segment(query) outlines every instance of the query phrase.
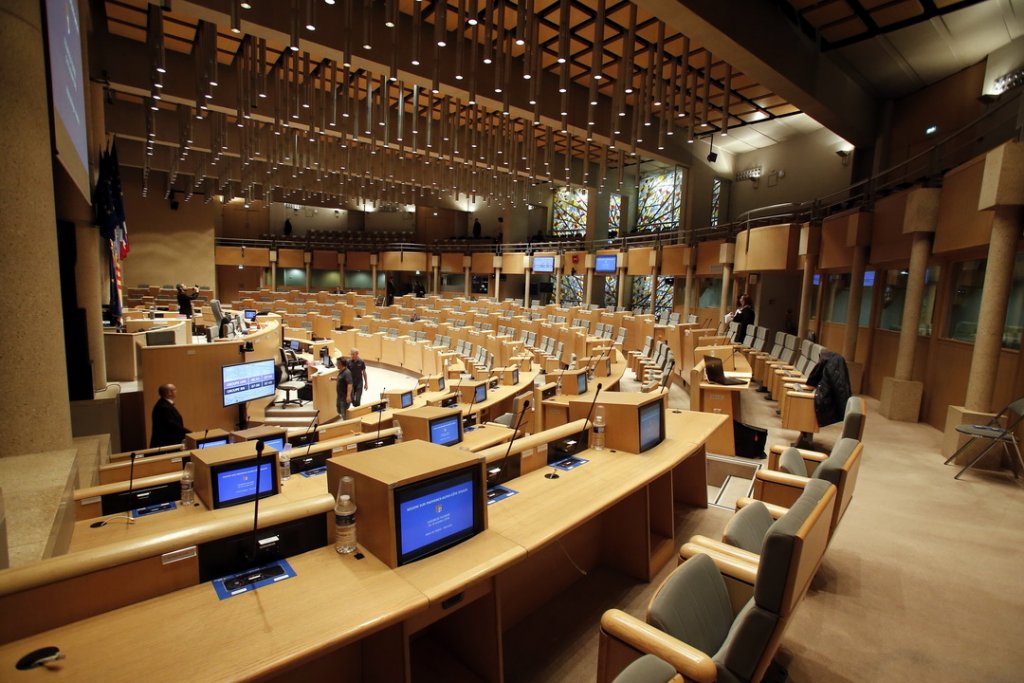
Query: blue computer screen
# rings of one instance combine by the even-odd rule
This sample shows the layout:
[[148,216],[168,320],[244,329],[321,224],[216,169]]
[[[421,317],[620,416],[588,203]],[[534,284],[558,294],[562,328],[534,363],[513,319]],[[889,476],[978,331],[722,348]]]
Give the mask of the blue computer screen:
[[[225,470],[218,472],[216,476],[217,488],[217,504],[223,504],[246,498],[254,498],[256,493],[256,465]],[[260,494],[273,491],[274,485],[273,462],[269,461],[260,464]]]
[[473,402],[480,402],[486,400],[486,392],[487,388],[485,383],[476,387]]
[[443,475],[430,480],[398,489],[395,494],[397,514],[399,545],[399,565],[458,542],[475,534],[477,527],[478,493],[473,468]]
[[656,401],[647,405],[641,407],[639,411],[639,451],[643,452],[655,446],[660,443],[663,437],[662,424],[662,405],[660,401]]
[[411,392],[406,392],[401,395],[401,408],[407,408],[411,406],[413,402],[413,396]]
[[587,392],[587,379],[585,373],[581,373],[577,375],[577,393],[580,394]]
[[447,446],[455,445],[460,442],[460,431],[459,427],[460,419],[459,415],[452,415],[452,416],[431,421],[429,426],[430,436],[430,442],[438,445]]
[[616,272],[617,268],[617,256],[613,254],[607,255],[597,255],[595,259],[595,267],[594,272],[598,274],[612,274]]
[[300,351],[301,347],[300,342],[297,340],[291,340],[290,345],[291,349],[294,351]]
[[228,438],[227,437],[223,438],[217,439],[212,439],[198,444],[198,448],[202,449],[225,445],[229,444],[228,443]]
[[441,391],[445,390],[446,384],[444,375],[439,378],[438,386],[438,390]]
[[533,259],[532,271],[535,273],[554,273],[554,256],[535,256]]
[[258,312],[254,309],[244,309],[244,316],[246,320],[255,320]]
[[277,451],[283,450],[285,441],[284,437],[263,440],[266,447],[272,448]]
[[261,398],[273,396],[277,390],[274,382],[275,366],[274,359],[268,359],[222,367],[222,381],[223,403],[225,407]]

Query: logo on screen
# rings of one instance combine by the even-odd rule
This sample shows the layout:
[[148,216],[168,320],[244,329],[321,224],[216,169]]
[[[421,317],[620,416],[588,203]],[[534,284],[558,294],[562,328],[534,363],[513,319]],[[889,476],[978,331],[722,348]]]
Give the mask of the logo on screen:
[[435,513],[439,514],[441,513],[443,508],[442,504],[438,503],[435,506]]

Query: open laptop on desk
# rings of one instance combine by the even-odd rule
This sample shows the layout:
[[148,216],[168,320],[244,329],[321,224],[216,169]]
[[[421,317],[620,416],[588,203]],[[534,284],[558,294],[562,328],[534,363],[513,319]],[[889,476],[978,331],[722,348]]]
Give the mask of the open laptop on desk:
[[716,357],[704,355],[704,358],[706,375],[709,382],[721,385],[742,385],[747,384],[748,380],[729,378],[725,376],[722,360]]

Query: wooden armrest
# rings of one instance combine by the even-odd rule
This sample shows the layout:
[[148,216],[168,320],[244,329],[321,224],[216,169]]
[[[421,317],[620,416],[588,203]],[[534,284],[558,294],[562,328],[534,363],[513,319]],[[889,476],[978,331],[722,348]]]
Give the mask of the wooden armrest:
[[[683,547],[689,546],[691,550],[695,547],[699,547],[703,549],[701,552],[713,557],[717,554],[726,557],[731,557],[739,561],[755,565],[759,565],[759,555],[728,544],[721,541],[717,541],[708,537],[699,535],[694,535]],[[682,548],[680,550],[680,561],[690,558],[683,557]]]
[[739,510],[755,502],[760,502],[764,504],[772,518],[777,520],[785,514],[790,508],[763,502],[749,497],[741,497],[736,502],[736,509]]
[[[803,460],[807,461],[822,462],[828,458],[830,454],[804,449],[797,449],[797,450]],[[773,454],[778,455],[790,447],[781,445],[775,445],[770,448],[770,449]]]
[[703,545],[687,543],[681,547],[679,555],[682,560],[689,559],[699,554],[708,555],[715,563],[720,572],[727,578],[731,578],[753,586],[756,580],[758,563],[736,557],[731,554],[716,552]]
[[797,389],[795,390],[791,389],[786,392],[786,396],[789,397],[801,399],[814,399],[815,395],[814,391],[806,391]]
[[691,679],[700,683],[713,683],[717,677],[717,667],[708,655],[687,644],[620,610],[614,609],[605,612],[601,619],[601,628],[603,632],[642,652],[656,655],[671,665],[687,679]]
[[803,489],[810,478],[769,470],[762,469],[757,472],[755,478],[765,482],[785,486],[799,488]]

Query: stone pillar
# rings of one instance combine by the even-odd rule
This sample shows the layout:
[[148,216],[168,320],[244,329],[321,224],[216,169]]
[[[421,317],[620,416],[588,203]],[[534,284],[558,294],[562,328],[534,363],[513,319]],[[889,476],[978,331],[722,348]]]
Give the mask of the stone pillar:
[[524,296],[523,300],[525,309],[530,307],[530,283],[532,270],[529,262],[532,257],[528,255],[526,258],[528,262],[527,266],[524,270],[525,281],[524,290]]
[[[4,438],[0,440],[0,457],[70,448],[71,426],[65,357],[48,107],[40,3],[33,0],[11,0],[0,14],[0,83],[12,97],[0,98],[0,118],[5,124],[3,152],[0,156],[0,206],[4,207],[0,230],[4,247],[0,252],[0,282],[11,295],[0,299],[0,366],[4,371],[7,400],[4,412]],[[32,371],[41,361],[46,364],[45,371]],[[27,236],[27,226],[35,226]]]
[[855,358],[859,328],[860,309],[863,291],[863,282],[866,265],[867,247],[854,246],[851,274],[850,290],[847,309],[847,322],[844,336],[843,349],[843,355],[849,363],[855,362]]
[[345,291],[345,264],[346,252],[339,252],[338,254],[339,276],[340,280],[338,289],[342,292]]
[[585,291],[582,303],[585,306],[589,305],[593,303],[592,296],[593,292],[592,288],[594,273],[594,267],[595,257],[592,253],[585,256]]
[[685,322],[691,313],[693,294],[693,288],[695,273],[695,266],[691,263],[687,265],[684,294],[684,298],[683,321]]
[[469,301],[472,297],[471,285],[472,279],[472,275],[470,267],[464,267],[464,297]]
[[932,244],[931,235],[937,226],[939,202],[941,190],[937,188],[917,188],[908,192],[904,214],[903,233],[913,235],[908,278],[894,376],[884,378],[881,395],[880,414],[892,420],[914,422],[919,420],[924,387],[923,382],[913,381],[912,377],[920,320],[920,313],[924,295],[926,273]]
[[371,293],[376,303],[377,293],[377,282],[378,278],[377,267],[377,262],[378,256],[375,254],[370,254],[371,276]]
[[620,311],[624,306],[625,286],[625,282],[626,272],[624,267],[620,266],[618,273],[617,298],[617,307]]
[[556,255],[557,266],[553,275],[555,281],[554,294],[554,301],[556,306],[561,306],[561,275],[563,271],[562,260],[564,256]]
[[721,245],[719,261],[723,268],[722,275],[722,287],[720,303],[719,322],[724,321],[725,315],[731,310],[731,302],[730,293],[732,281],[733,265],[735,257],[735,243],[726,243]]
[[277,261],[278,251],[274,249],[269,250],[270,268],[270,283],[269,288],[271,292],[277,292],[276,285]]
[[500,290],[501,276],[503,260],[501,256],[495,255],[492,262],[494,269],[494,295],[495,301],[501,301]]
[[808,223],[801,226],[799,254],[805,257],[802,279],[800,303],[797,334],[798,338],[803,339],[807,337],[810,314],[811,294],[813,290],[813,277],[817,268],[820,245],[821,226]]
[[312,253],[307,251],[308,252],[304,252],[305,278],[305,288],[306,292],[311,292],[312,257]]
[[93,390],[100,391],[106,388],[107,382],[102,315],[102,302],[100,265],[102,260],[101,241],[98,228],[92,225],[76,224],[76,242],[77,254],[75,271],[78,306],[86,311],[86,327],[91,365]]
[[[978,207],[980,211],[992,211],[994,220],[991,233],[977,329],[964,406],[949,406],[943,441],[943,455],[952,454],[964,440],[954,429],[958,424],[984,422],[998,406],[992,405],[993,393],[1002,343],[1009,292],[1011,285],[1018,238],[1022,227],[1022,207],[1024,203],[1024,183],[1019,182],[1024,170],[1024,142],[1008,142],[988,152],[986,156]],[[994,449],[995,454],[990,454],[980,465],[985,467],[998,466],[1003,456],[1002,450]],[[975,453],[964,453],[963,459],[972,458]]]

